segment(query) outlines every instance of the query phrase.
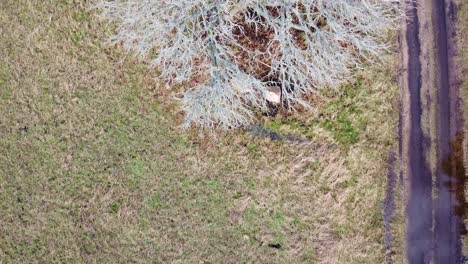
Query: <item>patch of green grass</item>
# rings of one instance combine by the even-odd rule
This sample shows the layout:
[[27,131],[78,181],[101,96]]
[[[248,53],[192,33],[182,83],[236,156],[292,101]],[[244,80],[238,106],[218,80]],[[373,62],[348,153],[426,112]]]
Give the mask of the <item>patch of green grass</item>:
[[282,228],[284,226],[285,222],[285,218],[282,212],[280,211],[275,211],[272,217],[272,228],[276,230],[278,230]]
[[121,207],[121,204],[117,201],[116,201],[112,203],[110,209],[111,212],[115,214],[118,213]]
[[146,199],[146,203],[149,208],[154,210],[160,208],[162,205],[161,195],[158,193],[154,193],[156,194],[152,194],[149,198]]
[[130,187],[136,189],[138,189],[142,183],[146,170],[147,170],[146,165],[142,160],[136,159],[130,162],[128,166],[129,182]]
[[255,191],[256,187],[256,183],[254,179],[250,178],[243,178],[244,183],[247,188],[248,191],[251,192]]
[[[251,238],[257,237],[260,230],[260,224],[259,219],[261,219],[261,213],[254,207],[249,207],[244,211],[242,221],[241,229],[243,234],[248,236]],[[250,241],[253,242],[253,240]]]
[[246,146],[249,154],[253,156],[259,155],[258,154],[258,145],[254,143],[249,142]]
[[80,44],[83,40],[85,37],[85,33],[80,31],[76,32],[71,33],[70,37],[71,37],[72,42],[76,45]]
[[0,86],[2,86],[2,88],[5,84],[10,78],[10,73],[8,65],[3,64],[1,65],[0,66]]
[[351,226],[347,224],[338,224],[335,228],[336,235],[342,239],[351,235],[353,231]]
[[320,125],[332,133],[335,140],[342,145],[347,146],[354,144],[358,142],[361,130],[365,129],[365,121],[362,115],[364,109],[358,107],[359,103],[366,99],[367,96],[366,89],[363,85],[362,80],[358,78],[356,82],[351,85],[345,86],[337,92],[332,93],[330,101],[325,106],[320,115],[321,116]]
[[213,191],[219,190],[219,183],[215,180],[209,180],[208,183],[208,185],[211,190],[211,191],[215,192]]
[[296,118],[267,120],[266,127],[274,131],[281,132],[287,132],[300,134],[314,140],[319,136],[317,131],[322,128],[331,133],[331,135],[335,142],[346,148],[358,142],[361,133],[366,127],[366,119],[363,114],[363,108],[358,106],[363,103],[368,95],[360,78],[354,83],[343,87],[339,90],[329,90],[325,92],[327,100],[326,104],[319,110],[318,118],[305,121],[300,120]]
[[334,120],[326,120],[322,122],[323,127],[332,132],[335,140],[340,143],[344,145],[349,145],[358,142],[359,130],[355,127],[353,125],[350,119],[346,113],[340,113],[338,117]]
[[7,85],[7,83],[10,79],[10,71],[8,65],[2,64],[4,65],[0,65],[0,99],[2,100],[6,100],[11,99],[12,95],[12,91],[13,93],[11,86]]
[[73,14],[73,18],[78,22],[84,22],[92,20],[92,17],[89,11],[79,10]]

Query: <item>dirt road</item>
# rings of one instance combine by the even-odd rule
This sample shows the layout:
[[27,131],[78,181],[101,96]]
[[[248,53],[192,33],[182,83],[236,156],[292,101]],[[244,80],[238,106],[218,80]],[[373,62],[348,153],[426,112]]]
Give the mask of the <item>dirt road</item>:
[[402,99],[401,132],[401,151],[402,171],[408,187],[407,212],[407,259],[409,263],[462,263],[461,237],[465,230],[463,222],[465,203],[464,195],[465,175],[463,160],[463,132],[462,107],[460,96],[459,76],[456,63],[457,56],[455,23],[456,19],[456,7],[451,0],[414,0],[409,8],[409,16],[405,24],[404,33],[400,36],[402,73],[401,84]]

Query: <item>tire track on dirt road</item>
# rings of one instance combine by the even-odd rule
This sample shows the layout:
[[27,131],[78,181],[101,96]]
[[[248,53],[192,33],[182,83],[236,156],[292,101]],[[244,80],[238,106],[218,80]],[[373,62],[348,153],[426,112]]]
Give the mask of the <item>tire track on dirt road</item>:
[[465,187],[465,175],[463,153],[463,119],[460,92],[460,77],[457,70],[456,59],[458,53],[456,47],[456,7],[452,0],[409,0],[409,15],[404,26],[401,45],[402,68],[407,70],[401,75],[402,108],[401,121],[402,127],[401,154],[402,170],[408,185],[406,247],[406,256],[409,263],[434,263],[439,264],[462,263],[461,237],[465,230],[463,223],[465,203],[464,191]]
[[410,263],[424,263],[428,261],[430,257],[432,218],[432,177],[425,156],[427,152],[422,125],[422,115],[423,107],[421,98],[422,90],[422,67],[420,59],[421,55],[420,28],[420,23],[417,11],[417,2],[412,2],[410,7],[410,18],[407,23],[405,33],[407,48],[407,61],[406,65],[407,69],[407,90],[409,102],[404,103],[404,108],[408,107],[409,123],[405,127],[409,125],[409,129],[406,152],[407,172],[409,192],[407,211],[407,244],[410,248],[407,252],[407,256]]

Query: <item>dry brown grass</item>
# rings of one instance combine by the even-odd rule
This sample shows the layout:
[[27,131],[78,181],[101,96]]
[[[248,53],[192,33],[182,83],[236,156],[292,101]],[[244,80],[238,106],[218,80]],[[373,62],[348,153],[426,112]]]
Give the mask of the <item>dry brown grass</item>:
[[[361,74],[361,81],[346,88],[341,93],[331,92],[323,98],[323,106],[309,117],[293,116],[284,120],[270,119],[265,122],[279,131],[292,131],[309,136],[311,143],[295,144],[253,137],[243,132],[200,141],[192,132],[180,131],[173,106],[155,96],[153,74],[142,64],[103,44],[113,30],[101,22],[88,9],[89,1],[67,0],[2,0],[0,4],[0,223],[0,262],[11,263],[152,263],[211,263],[382,263],[384,258],[381,210],[386,172],[386,153],[395,140],[396,108],[391,104],[398,92],[390,70],[373,69]],[[281,244],[281,249],[272,248],[267,244]]]
[[[468,167],[468,99],[468,78],[465,77],[468,76],[468,3],[465,1],[457,0],[458,8],[458,46],[460,53],[460,59],[459,64],[461,68],[459,74],[461,81],[461,92],[463,108],[464,112],[463,114],[464,118],[464,140],[463,145],[465,150],[464,153],[464,161],[465,171]],[[463,250],[464,256],[468,256],[468,235],[465,234],[463,238]],[[465,201],[468,201],[468,190],[466,185],[465,188]],[[464,218],[465,226],[468,226],[468,215],[465,215]]]

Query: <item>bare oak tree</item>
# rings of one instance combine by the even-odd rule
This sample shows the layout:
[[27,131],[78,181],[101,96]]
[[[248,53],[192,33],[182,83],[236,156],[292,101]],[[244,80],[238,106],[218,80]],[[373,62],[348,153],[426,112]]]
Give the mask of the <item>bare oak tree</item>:
[[386,47],[383,37],[388,30],[394,29],[401,14],[400,1],[373,0],[102,0],[100,7],[105,15],[119,26],[114,40],[130,50],[151,60],[151,65],[160,69],[166,81],[190,84],[181,101],[186,117],[186,126],[196,125],[205,128],[219,127],[224,129],[240,127],[253,121],[255,109],[266,111],[268,107],[267,101],[274,86],[281,92],[281,104],[287,105],[292,109],[298,105],[308,105],[303,96],[314,92],[323,87],[337,87],[351,76],[351,71],[366,61],[378,59]]

